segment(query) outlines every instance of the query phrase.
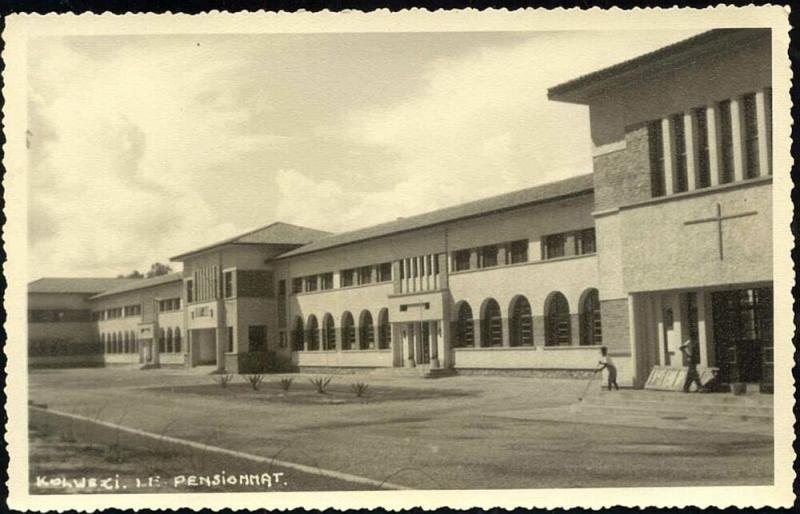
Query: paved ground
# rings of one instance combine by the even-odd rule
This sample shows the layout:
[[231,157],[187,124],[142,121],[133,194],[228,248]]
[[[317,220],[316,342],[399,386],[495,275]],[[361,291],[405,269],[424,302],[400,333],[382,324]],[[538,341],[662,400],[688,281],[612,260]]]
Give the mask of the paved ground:
[[[231,388],[227,393],[214,395],[186,394],[186,387],[213,383],[212,377],[189,370],[137,370],[111,369],[33,371],[30,375],[30,400],[53,408],[137,428],[227,448],[419,488],[520,488],[768,484],[772,483],[773,453],[772,438],[759,435],[513,419],[496,414],[571,405],[584,387],[583,381],[500,377],[454,377],[437,380],[336,375],[333,382],[347,387],[358,379],[376,388],[442,389],[460,394],[372,402],[315,404],[252,400],[240,394],[244,389]],[[262,387],[277,388],[278,376],[269,376]],[[295,375],[296,385],[305,384],[308,378]]]

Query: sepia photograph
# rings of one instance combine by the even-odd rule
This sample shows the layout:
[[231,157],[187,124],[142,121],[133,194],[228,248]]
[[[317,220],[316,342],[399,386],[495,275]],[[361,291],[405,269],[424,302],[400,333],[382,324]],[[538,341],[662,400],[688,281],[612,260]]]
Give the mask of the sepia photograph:
[[28,508],[77,505],[129,508],[237,506],[252,492],[255,505],[354,506],[469,506],[711,505],[791,505],[792,356],[790,199],[788,23],[784,9],[754,8],[686,12],[617,13],[602,24],[605,13],[476,12],[460,17],[425,13],[417,26],[410,13],[264,15],[238,25],[226,16],[172,16],[20,17],[8,21],[5,59],[18,58],[5,73],[7,156],[7,356],[17,378],[7,391],[12,465],[12,497]]

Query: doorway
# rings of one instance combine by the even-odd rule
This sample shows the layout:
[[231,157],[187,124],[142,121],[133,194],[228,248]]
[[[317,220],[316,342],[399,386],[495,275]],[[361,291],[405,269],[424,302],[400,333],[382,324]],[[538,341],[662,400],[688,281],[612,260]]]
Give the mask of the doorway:
[[712,306],[715,350],[720,379],[723,383],[741,382],[750,383],[759,383],[761,392],[772,393],[773,387],[773,292],[771,287],[744,289],[716,292],[712,294]]

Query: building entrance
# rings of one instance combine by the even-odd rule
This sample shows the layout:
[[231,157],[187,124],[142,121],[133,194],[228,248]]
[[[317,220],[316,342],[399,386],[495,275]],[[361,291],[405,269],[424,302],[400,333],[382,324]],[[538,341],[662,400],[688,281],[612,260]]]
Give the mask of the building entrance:
[[715,353],[720,379],[724,383],[740,382],[759,383],[761,392],[773,393],[773,292],[771,287],[744,289],[716,292],[712,294],[712,305]]

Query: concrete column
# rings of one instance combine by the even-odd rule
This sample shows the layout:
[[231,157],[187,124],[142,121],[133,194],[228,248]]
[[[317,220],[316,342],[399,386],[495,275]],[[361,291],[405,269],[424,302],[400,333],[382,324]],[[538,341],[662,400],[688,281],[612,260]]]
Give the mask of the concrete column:
[[665,118],[661,120],[662,126],[662,141],[665,181],[664,179],[665,189],[665,195],[671,195],[674,191],[675,175],[672,148],[672,131],[669,118]]
[[502,336],[502,347],[511,347],[510,341],[511,327],[511,319],[507,317],[505,318],[501,318]]
[[224,303],[221,298],[218,298],[216,304],[216,317],[217,315],[216,332],[217,340],[216,345],[217,371],[221,372],[225,371],[225,353],[227,348],[228,338],[227,323],[225,313],[225,308]]
[[415,354],[416,336],[415,323],[407,323],[405,330],[406,337],[405,340],[406,345],[405,360],[405,367],[415,367],[416,363]]
[[504,265],[508,264],[507,259],[507,252],[506,245],[498,245],[498,255],[497,257],[498,265]]
[[540,347],[544,347],[546,342],[545,335],[545,317],[538,315],[534,315],[532,320],[533,326],[533,340],[534,346]]
[[410,262],[407,258],[402,260],[401,265],[404,271],[404,277],[402,281],[402,292],[409,292],[410,288],[409,289],[410,277]]
[[686,151],[687,173],[687,190],[691,191],[696,189],[699,182],[697,175],[698,165],[698,157],[695,143],[697,131],[696,122],[695,118],[691,112],[687,112],[683,116],[685,143]]
[[756,115],[757,122],[758,140],[759,163],[757,175],[764,176],[772,173],[769,169],[769,136],[767,110],[765,92],[762,90],[755,93]]
[[428,265],[429,264],[429,260],[427,256],[419,257],[421,267],[420,280],[420,290],[422,291],[430,289],[430,275],[432,272]]
[[441,355],[439,351],[442,338],[439,333],[441,322],[433,321],[429,323],[429,330],[431,339],[430,342],[431,364],[431,368],[440,368],[441,366],[439,355]]
[[337,352],[341,352],[343,349],[343,339],[342,328],[340,327],[336,327],[334,328],[335,340],[335,348]]
[[471,270],[479,268],[478,267],[478,250],[476,249],[471,249],[470,252],[470,268]]
[[435,257],[439,259],[439,270],[438,287],[441,289],[447,289],[449,286],[449,273],[447,264],[448,258],[447,254],[442,253]]
[[402,286],[400,277],[401,275],[400,268],[401,270],[401,261],[392,261],[392,271],[393,293],[398,295],[402,290]]
[[663,304],[662,294],[655,294],[653,300],[653,307],[655,311],[657,324],[658,346],[658,358],[657,362],[661,365],[667,365],[668,363],[665,333],[664,312],[665,308]]
[[696,292],[698,324],[698,338],[700,353],[700,364],[707,367],[709,364],[708,356],[709,336],[706,325],[706,307],[705,309],[706,296],[705,292],[701,290]]
[[580,346],[580,315],[577,313],[570,313],[570,342],[571,346]]
[[733,157],[734,167],[734,181],[738,182],[744,179],[744,147],[743,140],[744,136],[742,110],[742,103],[739,97],[731,99],[730,104],[731,124]]
[[710,187],[717,186],[721,182],[720,177],[721,170],[720,164],[719,112],[716,104],[713,104],[706,108],[707,131],[708,138],[709,160]]
[[646,376],[643,380],[644,359],[645,353],[644,348],[640,347],[644,341],[640,336],[640,326],[641,321],[639,315],[640,306],[638,296],[629,293],[628,298],[629,336],[631,343],[632,378],[632,384],[634,388],[639,388],[643,387]]
[[361,349],[362,335],[362,331],[361,320],[359,320],[359,325],[355,326],[354,329],[355,335],[355,339],[354,344],[352,349]]
[[482,338],[481,321],[480,319],[473,319],[473,334],[475,349],[483,346]]
[[565,256],[573,256],[576,254],[575,241],[575,232],[568,232],[565,238]]
[[[719,364],[716,360],[713,315],[713,306],[712,295],[711,293],[703,292],[703,316],[706,341],[706,359],[709,366],[716,366]],[[697,305],[700,305],[699,300]]]
[[453,335],[453,323],[446,318],[441,323],[441,330],[442,334],[439,345],[439,354],[442,367],[448,368],[452,367],[450,352],[451,354],[451,343]]

